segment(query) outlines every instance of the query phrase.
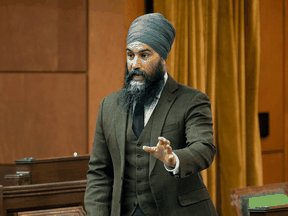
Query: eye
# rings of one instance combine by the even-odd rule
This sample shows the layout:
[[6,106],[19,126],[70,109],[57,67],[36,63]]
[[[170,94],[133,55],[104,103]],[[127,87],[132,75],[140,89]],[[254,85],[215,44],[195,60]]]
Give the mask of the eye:
[[130,53],[129,53],[126,55],[130,58],[133,58],[134,55]]
[[142,54],[143,59],[144,58],[147,58],[149,56],[146,54]]

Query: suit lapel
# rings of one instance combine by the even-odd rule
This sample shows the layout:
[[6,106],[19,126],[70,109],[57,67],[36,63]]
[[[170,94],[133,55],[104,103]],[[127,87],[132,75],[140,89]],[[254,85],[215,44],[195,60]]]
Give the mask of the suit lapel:
[[[177,82],[168,74],[168,79],[166,84],[162,92],[161,96],[155,109],[153,115],[154,113],[154,119],[151,132],[151,141],[150,146],[156,146],[157,142],[158,142],[158,138],[160,135],[167,115],[169,110],[176,98],[176,96],[172,93],[176,90],[177,90],[178,86]],[[150,176],[153,169],[157,160],[151,153],[150,155],[149,172],[149,176]]]

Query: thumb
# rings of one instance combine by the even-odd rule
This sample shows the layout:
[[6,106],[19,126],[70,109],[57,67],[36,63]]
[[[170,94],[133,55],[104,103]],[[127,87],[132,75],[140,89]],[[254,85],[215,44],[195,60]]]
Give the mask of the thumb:
[[142,149],[147,152],[152,153],[154,153],[156,148],[156,147],[143,146]]

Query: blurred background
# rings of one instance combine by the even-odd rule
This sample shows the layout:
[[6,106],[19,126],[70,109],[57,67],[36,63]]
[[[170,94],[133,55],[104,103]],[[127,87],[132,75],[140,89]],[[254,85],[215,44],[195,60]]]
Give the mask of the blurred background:
[[171,21],[176,30],[176,38],[167,61],[170,74],[179,82],[205,92],[211,98],[217,154],[211,167],[202,173],[205,183],[220,215],[233,215],[229,198],[230,188],[240,188],[288,181],[288,16],[288,0],[142,0],[0,0],[0,164],[12,164],[15,160],[28,157],[39,158],[50,158],[72,156],[75,151],[80,155],[86,155],[91,153],[98,107],[103,98],[122,87],[125,67],[125,52],[127,32],[132,21],[145,13],[158,12]]

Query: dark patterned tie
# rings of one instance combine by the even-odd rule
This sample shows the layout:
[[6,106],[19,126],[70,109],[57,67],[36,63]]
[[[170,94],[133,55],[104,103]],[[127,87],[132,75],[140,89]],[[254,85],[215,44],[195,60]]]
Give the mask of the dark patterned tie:
[[136,104],[134,112],[133,119],[132,128],[134,132],[138,139],[141,134],[141,133],[144,128],[144,104],[140,102]]

